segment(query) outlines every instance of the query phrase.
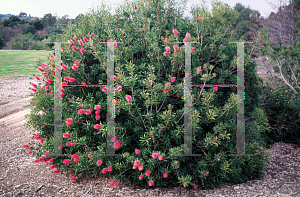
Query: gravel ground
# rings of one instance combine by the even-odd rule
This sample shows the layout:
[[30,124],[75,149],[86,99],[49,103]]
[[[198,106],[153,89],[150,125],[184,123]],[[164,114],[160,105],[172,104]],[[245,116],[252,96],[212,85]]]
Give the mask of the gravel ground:
[[65,174],[54,174],[46,163],[33,163],[35,158],[26,154],[27,152],[22,148],[22,144],[33,143],[37,142],[32,137],[29,130],[24,127],[25,120],[24,116],[30,112],[29,105],[29,101],[32,97],[28,96],[31,90],[27,89],[29,81],[35,81],[35,79],[29,80],[24,76],[23,78],[8,78],[2,77],[0,81],[0,109],[0,155],[1,153],[0,162],[1,169],[0,178],[0,196],[231,196],[287,196],[300,196],[300,148],[295,148],[293,144],[280,143],[276,143],[268,150],[271,154],[265,174],[265,178],[261,180],[251,180],[246,183],[234,185],[227,183],[222,184],[220,188],[215,188],[211,190],[203,190],[200,188],[188,191],[181,186],[163,188],[155,187],[149,190],[138,188],[133,188],[129,183],[120,182],[118,189],[108,187],[110,180],[109,175],[95,179],[81,176],[73,183]]

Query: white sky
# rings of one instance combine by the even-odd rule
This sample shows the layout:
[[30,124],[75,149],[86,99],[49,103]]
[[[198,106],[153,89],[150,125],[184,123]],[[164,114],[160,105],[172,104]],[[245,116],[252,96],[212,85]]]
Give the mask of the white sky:
[[[69,15],[69,18],[74,18],[80,13],[84,14],[90,10],[94,6],[101,5],[102,0],[50,0],[52,1],[44,0],[0,0],[0,14],[9,14],[18,15],[22,11],[33,16],[37,17],[42,18],[45,14],[50,13],[53,15],[57,14],[57,16],[61,17],[64,15]],[[251,9],[258,10],[264,17],[268,16],[270,12],[275,11],[265,0],[220,0],[225,3],[232,7],[237,3],[242,3],[246,7],[250,7]],[[187,0],[187,9],[184,14],[184,16],[191,16],[190,11],[192,5],[201,5],[203,1],[199,0]],[[114,13],[114,8],[121,4],[125,2],[125,0],[104,0],[105,4],[112,7],[111,13]],[[266,0],[278,6],[277,0]],[[206,0],[206,5],[210,11],[210,0]],[[127,1],[131,2],[134,0],[129,0]]]

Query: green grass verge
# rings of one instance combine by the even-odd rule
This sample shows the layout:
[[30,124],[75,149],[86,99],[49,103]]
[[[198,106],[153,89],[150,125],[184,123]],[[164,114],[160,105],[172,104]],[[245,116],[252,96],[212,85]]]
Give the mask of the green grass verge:
[[4,76],[15,77],[27,76],[31,76],[34,74],[40,74],[40,71],[36,70],[35,66],[36,66],[38,61],[40,61],[45,64],[49,66],[49,58],[52,53],[51,51],[33,51],[27,50],[29,51],[0,51],[0,77]]

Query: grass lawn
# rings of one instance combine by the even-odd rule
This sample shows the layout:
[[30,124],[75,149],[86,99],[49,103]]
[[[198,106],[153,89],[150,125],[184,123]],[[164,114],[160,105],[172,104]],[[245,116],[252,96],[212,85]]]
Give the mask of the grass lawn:
[[42,73],[35,68],[35,67],[38,63],[39,58],[43,64],[44,63],[49,66],[49,58],[52,53],[51,51],[29,51],[31,50],[25,51],[26,50],[22,51],[0,51],[0,77],[5,76],[16,77],[27,76],[31,76],[34,74],[38,74]]

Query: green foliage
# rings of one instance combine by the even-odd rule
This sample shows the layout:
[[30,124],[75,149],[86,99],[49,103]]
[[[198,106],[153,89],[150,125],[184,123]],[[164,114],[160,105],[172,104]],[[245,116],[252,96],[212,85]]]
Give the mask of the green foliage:
[[[63,87],[62,104],[62,133],[70,133],[70,139],[63,138],[63,154],[78,154],[80,162],[76,163],[72,160],[70,164],[62,166],[62,162],[70,157],[53,157],[57,169],[63,172],[98,176],[103,168],[111,165],[113,170],[109,172],[115,180],[129,181],[133,184],[149,189],[148,181],[153,180],[155,186],[167,186],[186,183],[189,189],[195,184],[207,189],[213,188],[224,182],[240,183],[252,179],[261,178],[266,165],[267,153],[257,154],[265,145],[262,135],[269,130],[267,116],[261,108],[258,94],[263,90],[258,86],[259,82],[255,74],[256,63],[250,59],[249,54],[245,54],[245,129],[246,135],[245,146],[246,154],[255,154],[250,156],[231,157],[227,155],[236,153],[236,133],[237,103],[242,102],[244,98],[236,95],[237,88],[227,88],[219,87],[218,92],[202,84],[236,84],[237,46],[231,43],[230,36],[226,31],[226,26],[232,24],[237,16],[235,12],[219,2],[213,2],[213,15],[198,7],[192,9],[193,19],[182,19],[183,10],[174,10],[175,1],[168,1],[168,7],[162,7],[160,0],[143,2],[147,8],[137,2],[124,5],[117,10],[117,20],[105,8],[86,15],[64,33],[61,40],[73,40],[78,50],[74,51],[71,44],[61,45],[65,48],[60,59],[70,68],[61,72],[63,80],[68,76],[75,78],[75,82],[70,84],[107,84],[107,40],[122,42],[114,46],[115,71],[115,87],[122,86],[122,90],[116,88],[114,99],[119,102],[115,106],[115,135],[122,146],[115,149],[115,153],[123,156],[104,156],[108,147],[114,145],[110,140],[113,136],[108,130],[106,115],[108,110],[107,104],[111,104],[107,97],[107,90],[97,87]],[[54,107],[54,97],[48,93],[54,91],[52,82],[48,91],[38,86],[31,102],[31,116],[25,126],[40,133],[40,137],[45,139],[44,146],[40,145],[33,151],[33,155],[39,158],[47,151],[54,154]],[[192,101],[192,126],[191,152],[200,156],[178,156],[184,153],[185,132],[184,128],[185,94],[184,88],[185,76],[185,44],[179,43],[186,37],[186,33],[190,33],[190,40],[193,49],[191,62],[192,68],[192,84],[201,84],[203,87],[194,87],[191,93]],[[91,115],[78,114],[78,109],[94,109],[94,105],[100,105],[100,119],[95,121],[94,110]],[[43,72],[48,74],[49,78],[53,80],[55,60],[50,56],[50,69],[45,68]],[[82,46],[74,40],[73,35],[82,40],[84,35],[89,40]],[[137,159],[144,166],[144,170],[131,169]],[[162,54],[169,45],[171,49],[170,54],[166,56]],[[77,72],[71,68],[77,60],[79,64]],[[72,124],[68,127],[65,122],[67,118],[72,118]],[[159,153],[163,159],[152,158],[154,153]],[[95,124],[101,124],[101,130],[93,128]],[[178,45],[179,51],[173,51],[173,45]],[[151,170],[151,176],[145,176],[146,170]],[[69,141],[74,142],[75,146],[67,146]],[[178,36],[174,35],[173,29],[178,29]],[[81,47],[86,50],[83,54],[78,51]],[[136,148],[142,150],[139,155],[135,153]],[[43,115],[37,114],[42,110],[47,112]],[[98,160],[102,160],[102,166],[97,165]],[[163,173],[168,173],[168,178],[162,177]],[[143,180],[139,180],[140,174],[144,175]],[[126,99],[127,95],[132,97],[131,101]],[[137,9],[133,9],[134,5],[140,5]],[[172,77],[176,78],[175,82],[170,81]],[[199,66],[203,71],[196,71]],[[197,20],[198,15],[201,19]],[[95,36],[91,37],[92,32]],[[166,36],[169,40],[165,41]]]
[[10,23],[9,19],[5,18],[3,18],[2,17],[1,22],[5,27],[8,27]]
[[[276,141],[292,142],[300,145],[300,115],[299,111],[300,97],[300,68],[299,64],[300,60],[299,54],[300,50],[300,40],[295,40],[292,45],[286,46],[279,42],[275,45],[271,45],[268,33],[268,29],[263,29],[261,34],[265,41],[262,50],[271,59],[271,63],[277,66],[273,67],[274,72],[283,76],[284,80],[280,79],[276,76],[275,77],[276,82],[284,83],[284,86],[272,88],[266,88],[263,95],[263,107],[267,113],[270,121],[270,124],[273,129],[271,133],[267,135],[269,142]],[[262,43],[262,39],[258,39],[256,45],[256,46]],[[273,79],[268,78],[272,83]]]
[[49,33],[49,34],[53,33],[62,34],[63,32],[63,30],[62,29],[58,29],[54,28],[56,29],[51,29]]
[[29,33],[29,32],[33,34],[38,30],[36,29],[35,28],[33,25],[27,25],[25,28],[25,34]]
[[38,30],[42,30],[43,28],[43,26],[42,21],[38,20],[35,20],[33,23],[34,28]]
[[10,45],[11,49],[24,50],[29,50],[27,49],[36,50],[42,50],[43,48],[42,44],[40,42],[33,39],[34,36],[30,33],[24,35],[22,34],[18,34],[17,36],[13,37],[11,43],[10,41]]
[[0,49],[2,49],[5,45],[3,38],[0,36]]

